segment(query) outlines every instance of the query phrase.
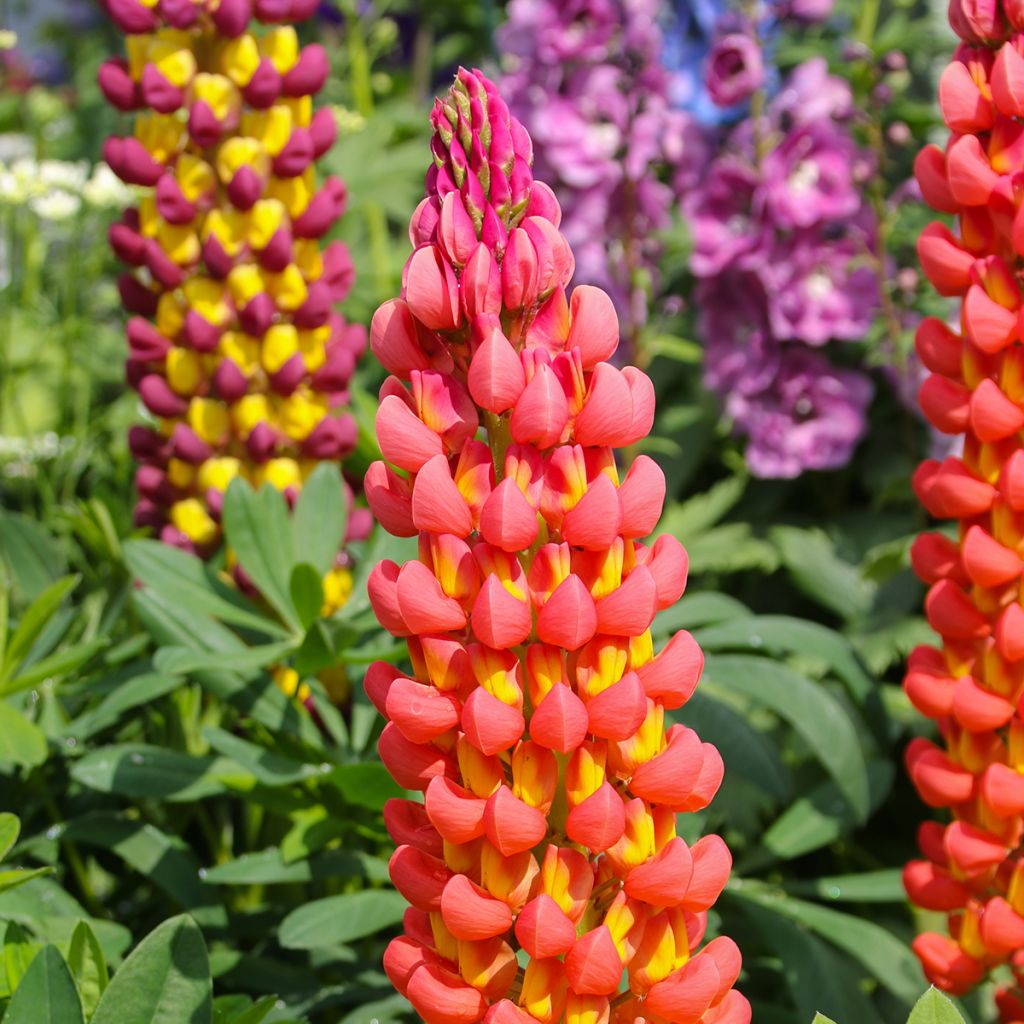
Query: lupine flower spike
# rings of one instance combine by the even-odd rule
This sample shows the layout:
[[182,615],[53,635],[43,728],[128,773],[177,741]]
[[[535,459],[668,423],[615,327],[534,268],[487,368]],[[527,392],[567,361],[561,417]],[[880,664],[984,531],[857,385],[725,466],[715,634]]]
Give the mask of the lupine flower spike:
[[687,554],[671,535],[644,546],[661,513],[666,482],[655,462],[641,455],[621,477],[614,452],[646,436],[654,415],[653,385],[642,372],[608,363],[619,341],[615,306],[602,290],[585,286],[564,292],[575,267],[553,191],[532,177],[531,140],[487,78],[461,69],[453,89],[432,111],[434,164],[427,177],[427,195],[413,216],[402,298],[385,303],[371,323],[371,348],[391,374],[381,391],[376,431],[385,460],[370,468],[365,487],[373,514],[392,534],[419,538],[418,560],[376,565],[368,584],[371,602],[383,627],[408,641],[412,676],[379,662],[366,673],[366,693],[388,721],[379,740],[380,755],[398,784],[425,797],[389,801],[384,818],[397,847],[389,872],[409,904],[404,935],[390,943],[383,962],[389,978],[427,1024],[654,1024],[747,1024],[750,1005],[733,987],[742,964],[736,943],[724,936],[703,945],[707,914],[729,876],[732,858],[720,837],[708,835],[691,846],[676,834],[676,815],[706,807],[723,779],[719,752],[669,715],[690,698],[702,669],[702,654],[690,635],[681,631],[655,656],[649,629],[655,613],[679,600],[686,582]]
[[[314,162],[333,145],[337,129],[330,109],[313,110],[313,98],[329,72],[325,50],[316,43],[300,48],[293,23],[312,15],[316,0],[106,0],[112,19],[126,35],[127,59],[111,59],[100,68],[99,85],[118,110],[137,112],[132,136],[107,139],[103,156],[121,180],[140,189],[141,201],[113,227],[109,238],[118,257],[131,268],[118,281],[129,314],[127,375],[156,424],[132,428],[129,443],[138,462],[136,524],[153,527],[164,541],[207,555],[219,545],[222,496],[230,480],[241,474],[255,484],[271,483],[292,500],[318,460],[339,460],[355,445],[356,427],[346,409],[348,380],[365,345],[365,331],[344,321],[333,308],[350,290],[354,267],[344,244],[319,242],[345,208],[346,192],[341,180],[329,178],[317,189]],[[349,575],[340,564],[325,581],[325,591],[335,604],[344,598]],[[350,519],[350,535],[365,534],[370,522],[365,512]],[[250,32],[252,17],[267,28]]]
[[911,900],[923,908],[948,914],[949,934],[921,934],[913,945],[931,982],[952,993],[965,993],[999,965],[1008,964],[1016,985],[997,996],[1002,1021],[1024,1022],[1024,766],[1024,609],[1021,602],[1022,546],[1024,539],[1024,362],[1022,300],[1018,276],[1024,251],[1024,207],[1018,181],[1024,133],[1024,4],[989,0],[953,0],[949,19],[963,41],[939,82],[940,109],[952,134],[944,150],[927,145],[916,158],[917,179],[930,206],[954,217],[954,230],[937,221],[923,232],[918,248],[923,269],[939,294],[963,299],[958,332],[934,317],[921,322],[915,346],[930,374],[920,390],[921,407],[937,430],[963,438],[962,456],[922,463],[914,477],[915,490],[929,514],[956,522],[955,540],[945,533],[925,533],[912,550],[914,568],[930,588],[925,602],[928,621],[942,639],[941,648],[921,647],[912,652],[904,687],[915,707],[938,723],[941,744],[917,738],[906,751],[908,770],[924,802],[949,811],[948,823],[925,823],[919,837],[923,858],[907,864],[903,878]]

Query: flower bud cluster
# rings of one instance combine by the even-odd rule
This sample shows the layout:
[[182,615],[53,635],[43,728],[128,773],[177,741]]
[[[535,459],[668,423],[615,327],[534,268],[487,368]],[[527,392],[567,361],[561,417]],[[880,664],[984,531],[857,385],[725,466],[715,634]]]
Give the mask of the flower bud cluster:
[[[914,943],[929,979],[949,992],[964,993],[998,965],[1009,964],[1020,986],[1024,979],[1024,766],[1024,608],[1021,604],[1024,539],[1024,346],[1024,306],[1018,276],[1024,254],[1024,209],[1016,182],[1024,148],[1024,38],[1020,4],[959,0],[951,6],[951,22],[964,40],[939,80],[940,107],[951,135],[945,149],[929,144],[916,158],[916,176],[928,204],[954,218],[954,230],[937,221],[924,230],[918,245],[924,272],[940,294],[963,299],[958,332],[934,317],[922,321],[916,339],[917,353],[930,374],[920,389],[920,406],[936,430],[963,438],[962,455],[923,463],[914,475],[914,489],[930,515],[957,522],[956,534],[925,533],[911,550],[915,571],[930,587],[926,600],[927,621],[942,638],[941,648],[921,647],[912,652],[904,687],[917,709],[938,723],[941,744],[917,738],[906,751],[908,770],[924,802],[950,812],[949,824],[926,823],[919,834],[923,858],[907,865],[904,878],[909,895],[918,906],[948,914],[949,934],[926,933]],[[999,994],[1003,1021],[1024,1021],[1020,988]]]
[[[127,375],[156,424],[133,428],[129,443],[138,462],[136,523],[153,527],[164,540],[205,555],[218,547],[224,490],[235,476],[276,486],[292,501],[317,461],[342,459],[354,447],[357,426],[346,408],[348,382],[366,341],[363,328],[347,324],[334,307],[350,290],[355,270],[343,243],[320,244],[345,207],[346,187],[335,177],[317,185],[314,164],[334,143],[337,128],[330,109],[314,110],[313,99],[328,75],[327,53],[316,43],[301,47],[293,23],[311,16],[317,4],[304,0],[106,0],[112,19],[126,35],[127,59],[111,59],[100,68],[99,83],[106,97],[119,111],[136,112],[133,135],[107,139],[103,156],[120,179],[140,190],[141,199],[109,232],[113,250],[129,269],[118,281],[129,314]],[[358,533],[370,524],[357,516],[351,522]]]
[[397,848],[389,866],[393,882],[409,902],[404,935],[390,943],[383,962],[389,978],[427,1024],[662,1024],[748,1024],[750,1005],[733,987],[742,963],[735,943],[723,936],[704,943],[708,912],[727,881],[732,861],[723,840],[711,834],[690,845],[676,834],[676,815],[706,808],[723,779],[719,751],[669,716],[694,693],[703,657],[690,634],[680,631],[656,655],[649,628],[656,613],[680,599],[687,578],[687,553],[671,535],[643,544],[658,522],[667,486],[659,466],[641,454],[621,476],[614,449],[634,445],[650,431],[654,414],[654,386],[638,369],[609,363],[619,341],[617,314],[607,293],[585,285],[565,294],[574,266],[552,190],[532,178],[532,141],[486,77],[462,69],[450,94],[433,109],[433,167],[410,229],[414,250],[405,269],[402,297],[380,308],[371,327],[372,350],[391,375],[382,387],[376,427],[384,461],[372,465],[364,484],[371,510],[388,532],[419,539],[419,557],[403,565],[381,562],[368,579],[369,598],[383,627],[407,641],[413,673],[376,662],[365,676],[366,693],[387,720],[379,741],[380,756],[401,787],[424,793],[423,800],[392,799],[383,814]]

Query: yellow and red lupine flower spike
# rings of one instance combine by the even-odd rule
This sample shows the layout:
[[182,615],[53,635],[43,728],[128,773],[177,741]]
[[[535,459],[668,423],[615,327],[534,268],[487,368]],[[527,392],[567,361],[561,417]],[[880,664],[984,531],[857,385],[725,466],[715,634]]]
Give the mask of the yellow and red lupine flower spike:
[[583,285],[566,295],[574,258],[558,227],[561,213],[552,191],[532,178],[531,140],[484,75],[462,69],[446,99],[437,102],[427,196],[414,214],[402,296],[379,309],[371,326],[371,348],[391,375],[382,387],[376,428],[384,460],[371,467],[364,486],[373,515],[393,534],[419,538],[418,560],[377,565],[368,579],[369,598],[383,627],[408,640],[413,676],[381,662],[371,666],[364,681],[368,696],[387,719],[379,744],[380,756],[400,786],[425,793],[423,801],[394,800],[384,816],[397,848],[389,868],[395,885],[411,904],[404,933],[385,953],[385,971],[427,1024],[664,1024],[747,1024],[751,1007],[733,987],[742,966],[738,947],[724,936],[702,946],[708,912],[727,882],[732,860],[722,839],[709,835],[690,847],[676,832],[676,815],[708,806],[723,779],[723,759],[691,730],[665,718],[692,696],[704,662],[693,637],[681,631],[656,655],[649,630],[655,614],[680,599],[687,579],[687,553],[671,535],[643,545],[661,515],[666,481],[654,461],[639,455],[623,476],[615,453],[648,434],[654,415],[654,387],[640,370],[610,364],[619,336],[615,309],[604,291]]
[[[135,113],[134,134],[107,139],[103,156],[122,180],[139,187],[140,201],[110,230],[112,248],[129,269],[118,282],[129,319],[127,377],[156,423],[131,429],[130,445],[138,462],[136,523],[154,528],[163,540],[206,556],[219,545],[223,493],[234,476],[276,486],[291,502],[318,461],[342,459],[354,447],[357,427],[347,408],[349,379],[366,342],[364,329],[347,323],[334,309],[351,288],[355,268],[344,244],[319,242],[344,209],[346,194],[342,181],[332,177],[317,186],[314,164],[336,140],[334,115],[312,104],[328,73],[326,53],[317,43],[300,48],[294,25],[316,10],[311,0],[107,0],[108,12],[126,36],[126,58],[111,59],[100,68],[99,86],[116,109]],[[341,561],[324,583],[332,603],[342,604],[351,580]],[[349,522],[350,539],[366,535],[371,523],[366,510],[356,510]]]
[[959,332],[933,317],[922,321],[915,340],[918,353],[930,375],[921,388],[919,403],[937,430],[963,438],[962,455],[920,465],[913,486],[926,510],[937,518],[958,521],[956,540],[938,532],[921,535],[911,550],[914,570],[930,588],[925,602],[928,621],[942,638],[942,648],[920,647],[911,654],[903,687],[916,709],[937,722],[942,744],[916,739],[906,750],[907,769],[925,803],[949,811],[950,824],[926,823],[918,836],[923,857],[906,865],[903,881],[912,900],[921,907],[948,914],[948,935],[922,934],[913,945],[931,982],[952,993],[965,993],[999,965],[1008,964],[1018,983],[997,997],[1002,1020],[1020,1021],[1024,978],[1024,862],[1019,851],[1024,829],[1024,616],[1021,588],[1024,514],[1024,306],[1018,280],[1024,249],[1024,207],[1018,181],[1024,135],[1024,5],[1014,0],[952,0],[949,21],[963,40],[939,84],[940,108],[952,135],[944,150],[929,144],[918,156],[915,169],[924,197],[935,210],[955,216],[954,230],[937,221],[923,232],[918,245],[922,266],[938,293],[963,299]]

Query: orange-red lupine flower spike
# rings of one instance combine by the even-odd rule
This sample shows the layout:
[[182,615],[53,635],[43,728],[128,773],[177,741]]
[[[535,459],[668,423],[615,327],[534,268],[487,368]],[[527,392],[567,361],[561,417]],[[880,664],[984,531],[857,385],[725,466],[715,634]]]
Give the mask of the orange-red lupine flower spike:
[[952,0],[949,21],[964,41],[939,82],[939,107],[952,134],[945,150],[930,144],[917,156],[915,171],[924,196],[935,210],[956,216],[955,230],[937,222],[923,232],[918,247],[924,272],[940,294],[962,298],[960,333],[933,317],[919,324],[916,349],[930,375],[921,387],[920,402],[925,415],[939,431],[964,437],[962,456],[923,463],[914,475],[914,488],[929,514],[958,521],[957,539],[933,532],[919,536],[911,551],[912,566],[929,588],[925,607],[929,623],[942,636],[942,648],[920,647],[910,656],[904,687],[915,708],[938,723],[941,745],[918,738],[905,751],[908,772],[927,805],[950,810],[950,825],[924,825],[919,836],[923,859],[908,863],[903,878],[911,899],[921,907],[949,915],[949,935],[921,934],[913,945],[931,982],[953,993],[964,993],[1000,964],[1009,964],[1019,987],[1000,992],[997,1001],[1002,1021],[1019,1021],[1024,975],[1024,862],[1017,851],[1024,833],[1024,609],[1021,598],[1024,545],[1024,486],[1022,356],[1024,321],[1018,276],[1024,251],[1024,203],[1017,183],[1024,98],[1024,6],[1017,0]]
[[[115,108],[136,114],[133,135],[107,139],[103,154],[117,175],[140,190],[140,201],[110,231],[111,246],[130,270],[118,281],[129,314],[127,375],[155,423],[133,428],[129,443],[139,463],[136,523],[153,527],[165,541],[207,555],[219,544],[223,493],[235,475],[278,487],[291,502],[318,461],[340,459],[354,447],[357,427],[346,409],[348,382],[366,341],[363,329],[346,323],[334,308],[353,284],[353,262],[344,244],[319,242],[345,207],[344,184],[334,177],[317,186],[314,165],[335,141],[336,123],[330,109],[313,109],[313,98],[329,74],[326,53],[318,43],[300,47],[294,25],[314,13],[316,3],[302,0],[106,0],[109,13],[126,36],[127,58],[107,61],[98,72],[101,89]],[[329,607],[346,599],[351,579],[340,553],[337,567],[324,581]],[[349,539],[365,536],[371,523],[365,510],[356,510],[349,522]]]
[[415,249],[405,269],[402,297],[385,304],[372,320],[372,349],[392,375],[382,387],[376,428],[384,460],[369,469],[365,489],[375,517],[393,534],[419,537],[418,561],[379,564],[368,579],[369,597],[382,625],[408,641],[413,677],[380,662],[366,673],[366,693],[387,719],[378,750],[399,785],[424,792],[424,803],[395,799],[385,810],[385,822],[397,848],[390,865],[394,883],[412,905],[404,933],[386,951],[385,971],[427,1024],[665,1024],[748,1024],[750,1005],[733,987],[741,968],[738,948],[723,936],[702,947],[708,911],[727,882],[732,860],[722,839],[711,835],[690,846],[676,834],[676,814],[706,807],[722,782],[719,751],[665,716],[691,698],[704,662],[693,637],[681,631],[656,655],[649,629],[655,614],[680,598],[688,575],[686,553],[670,535],[644,547],[662,512],[666,482],[655,461],[640,455],[622,476],[615,452],[647,435],[654,416],[653,386],[641,371],[608,363],[619,341],[615,310],[605,292],[584,285],[566,295],[573,255],[558,229],[559,207],[549,188],[533,180],[531,142],[487,78],[462,70],[450,94],[434,108],[433,166],[410,232]]

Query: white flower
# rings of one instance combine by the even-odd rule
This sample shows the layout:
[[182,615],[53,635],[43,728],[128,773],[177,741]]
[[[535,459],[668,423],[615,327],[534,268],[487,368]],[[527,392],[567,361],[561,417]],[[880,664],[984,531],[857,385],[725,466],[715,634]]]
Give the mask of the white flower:
[[21,205],[27,199],[27,191],[23,185],[13,173],[0,164],[0,204]]
[[120,208],[131,204],[134,198],[132,190],[121,181],[105,162],[97,165],[83,189],[83,196],[90,205],[101,208]]
[[42,160],[38,166],[38,180],[42,185],[63,190],[72,193],[80,193],[85,186],[88,176],[88,165],[85,161],[74,162],[54,160]]
[[81,197],[59,189],[53,189],[48,192],[30,198],[29,206],[41,219],[53,222],[60,222],[65,221],[75,216],[81,208],[82,202]]
[[17,35],[14,31],[5,29],[0,29],[0,52],[12,50],[17,46],[18,39]]

